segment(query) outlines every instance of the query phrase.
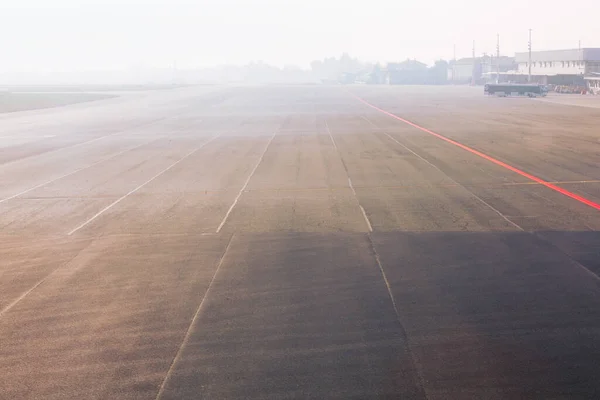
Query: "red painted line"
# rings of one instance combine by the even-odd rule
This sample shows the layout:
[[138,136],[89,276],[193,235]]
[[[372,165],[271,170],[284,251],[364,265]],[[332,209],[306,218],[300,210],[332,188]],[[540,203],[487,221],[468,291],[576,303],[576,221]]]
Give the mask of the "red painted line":
[[516,173],[557,192],[576,200],[595,209],[600,210],[600,204],[581,196],[567,190],[533,175],[519,169],[497,159],[463,144],[423,127],[371,104],[365,100],[353,94],[352,94],[355,98],[370,107],[382,113],[422,131],[434,136],[491,162]]

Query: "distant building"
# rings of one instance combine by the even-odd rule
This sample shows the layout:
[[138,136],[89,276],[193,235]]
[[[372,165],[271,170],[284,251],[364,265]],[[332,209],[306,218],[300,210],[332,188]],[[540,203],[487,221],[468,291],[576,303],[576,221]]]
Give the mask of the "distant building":
[[[533,51],[531,54],[531,69],[532,81],[543,84],[570,85],[585,85],[587,81],[594,81],[600,79],[600,48],[584,48],[580,49],[553,50],[547,51]],[[517,69],[512,73],[513,77],[521,81],[529,75],[529,52],[516,53]]]
[[340,74],[338,78],[338,82],[344,84],[350,84],[355,82],[357,77],[357,73],[351,73],[345,72]]
[[428,69],[426,64],[416,60],[407,59],[407,60],[397,63],[388,63],[388,70],[393,70],[400,71],[398,70],[409,71],[420,71]]
[[399,63],[388,63],[387,68],[389,83],[393,85],[396,84],[423,84],[427,79],[427,65],[416,60],[408,59]]
[[478,59],[468,58],[461,58],[463,59],[454,60],[450,61],[448,67],[448,82],[456,84],[462,84],[471,83],[474,77],[481,76],[481,64]]
[[[485,56],[473,58],[466,58],[450,61],[448,65],[448,82],[456,84],[462,84],[475,82],[479,84],[482,80],[491,79],[492,74],[494,80],[498,66],[498,58],[493,56],[483,55]],[[516,69],[515,57],[500,56],[499,61],[499,65],[501,74]]]

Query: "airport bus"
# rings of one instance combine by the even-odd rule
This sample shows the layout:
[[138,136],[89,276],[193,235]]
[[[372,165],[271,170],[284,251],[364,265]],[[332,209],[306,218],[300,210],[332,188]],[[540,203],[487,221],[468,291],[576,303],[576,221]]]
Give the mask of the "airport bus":
[[502,97],[511,96],[527,96],[529,97],[546,96],[547,90],[543,85],[533,84],[486,84],[484,87],[484,94],[489,95],[493,95]]

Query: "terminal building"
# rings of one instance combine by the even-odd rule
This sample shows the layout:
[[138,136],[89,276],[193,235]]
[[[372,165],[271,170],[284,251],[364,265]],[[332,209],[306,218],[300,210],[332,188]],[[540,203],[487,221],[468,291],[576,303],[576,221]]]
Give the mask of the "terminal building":
[[520,52],[515,55],[517,67],[516,71],[509,71],[504,78],[501,74],[501,79],[517,82],[527,82],[531,67],[531,81],[535,83],[555,85],[584,86],[595,94],[600,88],[600,48],[583,48],[577,49],[538,51],[532,51],[530,61],[528,52]]
[[464,58],[450,61],[448,65],[448,71],[447,78],[448,82],[456,84],[473,83],[478,83],[490,79],[491,75],[495,75],[499,66],[501,75],[517,68],[514,57],[501,56],[499,58],[487,55],[481,57],[471,58]]
[[565,86],[584,88],[593,93],[600,94],[600,48],[583,48],[575,49],[540,51],[532,51],[531,56],[531,66],[528,51],[516,53],[515,57],[500,57],[500,73],[498,78],[498,59],[490,56],[485,56],[474,58],[465,58],[449,62],[448,67],[448,82],[457,84],[491,82],[502,82],[525,83],[529,82],[529,75],[531,67],[531,82],[548,85]]

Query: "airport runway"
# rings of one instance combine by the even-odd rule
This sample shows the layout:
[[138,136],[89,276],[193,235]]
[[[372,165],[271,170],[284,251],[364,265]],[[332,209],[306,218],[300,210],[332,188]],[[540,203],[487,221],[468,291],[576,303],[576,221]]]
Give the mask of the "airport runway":
[[523,98],[483,98],[482,88],[359,86],[195,87],[115,98],[53,109],[0,115],[0,399],[592,399],[600,397],[600,130],[600,110]]

